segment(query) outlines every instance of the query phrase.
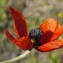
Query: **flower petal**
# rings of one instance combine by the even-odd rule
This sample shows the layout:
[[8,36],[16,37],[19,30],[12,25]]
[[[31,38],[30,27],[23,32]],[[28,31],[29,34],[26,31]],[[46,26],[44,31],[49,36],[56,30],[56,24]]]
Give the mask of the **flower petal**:
[[33,45],[31,41],[28,37],[20,37],[22,38],[18,38],[17,37],[16,42],[15,44],[20,48],[24,50],[28,50],[33,48]]
[[23,37],[15,39],[8,31],[9,30],[5,30],[6,36],[15,44],[20,48],[24,50],[28,50],[34,47],[33,46],[33,45],[31,41],[28,37]]
[[59,48],[62,47],[63,47],[63,39],[59,40],[57,40],[50,42],[47,43],[38,47],[37,49],[40,51],[44,52],[48,52]]
[[63,32],[63,26],[61,26],[59,25],[52,36],[50,41],[52,41],[56,39],[60,36],[61,36],[61,35]]
[[45,33],[44,32],[39,41],[39,43],[42,45],[50,41],[53,34],[53,32],[49,31]]
[[14,26],[16,33],[18,37],[27,36],[28,36],[27,28],[26,23],[26,21],[24,17],[21,12],[17,10],[10,7],[9,8],[8,7],[9,11],[11,14],[14,20]]
[[6,30],[4,31],[7,37],[13,42],[15,41],[15,38],[10,34],[8,30]]
[[59,23],[55,20],[51,18],[48,19],[43,22],[44,23],[40,25],[40,29],[42,30],[43,34],[39,41],[41,44],[48,43],[46,42],[52,41],[58,38],[63,32],[63,26],[59,25],[61,24]]
[[56,29],[59,23],[55,20],[52,18],[50,18],[46,20],[40,25],[40,29],[41,29],[43,33],[45,33],[49,31],[54,32]]

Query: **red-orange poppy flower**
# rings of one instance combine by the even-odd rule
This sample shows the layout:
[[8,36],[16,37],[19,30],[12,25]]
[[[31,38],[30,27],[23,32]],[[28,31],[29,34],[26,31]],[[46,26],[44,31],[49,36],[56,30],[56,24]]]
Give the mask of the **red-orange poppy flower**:
[[9,11],[14,19],[14,28],[16,32],[16,34],[18,37],[19,38],[15,38],[7,31],[9,30],[5,30],[5,32],[8,38],[20,48],[24,50],[28,50],[34,48],[40,51],[46,52],[54,50],[59,48],[63,46],[63,39],[60,39],[59,41],[58,37],[61,36],[62,32],[63,34],[63,26],[59,25],[61,24],[55,20],[51,18],[48,19],[43,22],[39,27],[32,30],[28,33],[26,23],[26,21],[24,17],[21,13],[21,12],[17,10],[10,7],[9,6]]

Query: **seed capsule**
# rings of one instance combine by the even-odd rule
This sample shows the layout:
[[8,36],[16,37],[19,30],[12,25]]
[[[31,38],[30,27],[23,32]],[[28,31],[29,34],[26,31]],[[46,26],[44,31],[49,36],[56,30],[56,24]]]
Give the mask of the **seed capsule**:
[[34,28],[36,29],[32,29],[29,34],[29,37],[36,40],[39,40],[42,35],[42,31],[38,28]]

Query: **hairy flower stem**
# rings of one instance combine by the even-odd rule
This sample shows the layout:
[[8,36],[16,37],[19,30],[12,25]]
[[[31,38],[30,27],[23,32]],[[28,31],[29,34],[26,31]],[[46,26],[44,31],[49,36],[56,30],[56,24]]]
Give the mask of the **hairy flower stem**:
[[1,63],[13,63],[17,61],[18,60],[20,60],[28,55],[30,52],[28,49],[27,51],[19,56],[6,61],[0,62]]

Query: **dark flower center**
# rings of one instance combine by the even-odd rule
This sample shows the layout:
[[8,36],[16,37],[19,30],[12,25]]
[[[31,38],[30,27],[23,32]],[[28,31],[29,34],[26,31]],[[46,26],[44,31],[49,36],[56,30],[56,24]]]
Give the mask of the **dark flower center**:
[[39,40],[42,35],[42,30],[41,32],[40,28],[34,28],[36,29],[32,29],[29,33],[29,37],[32,39],[37,40],[35,41]]

